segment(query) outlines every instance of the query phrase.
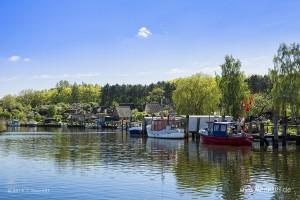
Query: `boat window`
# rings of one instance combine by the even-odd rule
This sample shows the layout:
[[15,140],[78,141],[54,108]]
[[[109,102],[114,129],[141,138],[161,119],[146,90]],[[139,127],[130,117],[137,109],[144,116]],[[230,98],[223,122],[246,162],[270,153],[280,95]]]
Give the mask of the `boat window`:
[[219,131],[219,126],[220,125],[216,124],[214,126],[214,131]]
[[224,124],[222,125],[221,126],[221,130],[219,131],[226,132],[226,129],[228,127]]

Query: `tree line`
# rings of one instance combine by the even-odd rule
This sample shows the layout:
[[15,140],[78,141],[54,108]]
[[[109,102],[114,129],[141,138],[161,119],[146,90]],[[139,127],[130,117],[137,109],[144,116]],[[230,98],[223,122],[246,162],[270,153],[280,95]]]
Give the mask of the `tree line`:
[[147,85],[114,84],[101,86],[96,84],[76,83],[71,84],[67,81],[63,80],[57,83],[55,87],[50,89],[37,91],[33,90],[25,90],[16,96],[8,95],[3,97],[0,101],[0,117],[8,119],[14,118],[24,120],[34,119],[39,120],[45,117],[49,117],[64,118],[63,114],[66,110],[74,107],[82,109],[81,113],[87,113],[99,106],[115,107],[121,103],[132,103],[137,111],[143,111],[144,107],[147,102],[155,102],[162,103],[165,109],[174,108],[178,114],[208,114],[217,113],[223,115],[231,115],[236,119],[243,116],[255,118],[263,117],[272,119],[275,115],[275,120],[283,119],[287,120],[291,118],[295,121],[299,118],[300,92],[300,51],[299,44],[281,44],[274,58],[274,66],[269,68],[269,73],[265,75],[251,75],[247,77],[242,70],[242,63],[237,59],[230,55],[226,56],[224,62],[220,67],[222,73],[212,76],[199,73],[189,77],[181,78],[169,81],[163,81]]

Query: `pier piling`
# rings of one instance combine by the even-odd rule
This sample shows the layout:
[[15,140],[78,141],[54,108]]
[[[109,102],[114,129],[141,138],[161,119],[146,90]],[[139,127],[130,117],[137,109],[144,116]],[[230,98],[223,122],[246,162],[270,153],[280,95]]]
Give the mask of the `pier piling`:
[[186,121],[185,128],[185,132],[184,137],[187,139],[189,136],[189,115],[186,115]]
[[260,146],[264,146],[265,142],[265,133],[264,124],[262,121],[260,124],[259,135],[260,133]]

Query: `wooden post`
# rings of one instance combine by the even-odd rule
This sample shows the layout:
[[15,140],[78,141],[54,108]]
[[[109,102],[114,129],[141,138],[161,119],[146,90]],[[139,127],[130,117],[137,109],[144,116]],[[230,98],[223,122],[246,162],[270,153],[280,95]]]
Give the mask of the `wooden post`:
[[199,118],[201,117],[197,118],[197,127],[196,131],[197,129],[196,136],[197,141],[200,137],[200,132],[199,134],[200,126],[200,122],[201,118]]
[[248,124],[248,134],[252,134],[252,123],[251,120]]
[[284,117],[282,125],[282,146],[286,146],[286,142],[287,130],[287,122],[286,117]]
[[185,132],[185,136],[183,137],[188,138],[189,136],[189,115],[186,115],[186,123]]
[[264,134],[265,134],[264,125],[262,121],[260,124],[260,146],[264,146],[265,139]]
[[123,134],[123,130],[124,128],[123,127],[124,123],[123,122],[123,118],[121,121],[121,129]]
[[274,113],[273,128],[273,135],[274,133],[273,142],[273,148],[278,148],[278,116],[279,118],[278,113],[276,110]]
[[196,132],[199,133],[200,125],[200,118],[201,117],[197,118],[197,125]]
[[143,124],[143,130],[142,131],[144,135],[148,135],[145,133],[147,133],[146,126],[147,126],[146,119],[144,117]]

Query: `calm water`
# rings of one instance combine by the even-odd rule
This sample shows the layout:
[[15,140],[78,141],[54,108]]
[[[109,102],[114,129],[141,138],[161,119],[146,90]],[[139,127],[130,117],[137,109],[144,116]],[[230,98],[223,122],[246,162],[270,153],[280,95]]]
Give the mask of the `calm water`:
[[143,138],[133,138],[124,133],[116,132],[76,131],[56,129],[50,130],[23,129],[5,133],[0,136],[0,198],[5,199],[105,199],[238,199],[300,199],[300,151],[291,145],[285,150],[273,151],[269,149],[260,150],[255,145],[251,148],[227,147],[201,145],[195,141],[151,139]]

